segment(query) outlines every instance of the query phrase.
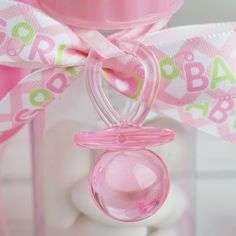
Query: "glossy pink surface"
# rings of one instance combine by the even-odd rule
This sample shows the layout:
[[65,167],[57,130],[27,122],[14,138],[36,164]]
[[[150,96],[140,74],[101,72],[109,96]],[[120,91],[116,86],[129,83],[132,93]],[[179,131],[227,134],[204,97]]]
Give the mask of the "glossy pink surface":
[[133,151],[121,151],[115,152],[107,151],[98,159],[93,168],[90,175],[90,188],[91,194],[99,208],[106,214],[116,220],[127,222],[140,221],[154,214],[162,205],[166,199],[169,191],[169,178],[166,166],[165,165],[161,158],[151,151],[144,149],[145,150]]
[[[103,89],[102,82],[104,80],[104,76],[102,76],[102,70],[104,66],[104,61],[95,51],[91,50],[87,59],[85,70],[85,77],[87,90],[91,100],[97,112],[101,118],[108,127],[113,127],[117,128],[118,126],[123,127],[128,125],[138,126],[142,125],[142,124],[150,111],[159,91],[160,80],[161,78],[159,66],[156,56],[153,49],[144,45],[140,43],[127,40],[119,40],[115,43],[121,50],[126,52],[126,57],[130,56],[138,60],[143,71],[143,75],[141,76],[143,81],[139,95],[136,100],[130,108],[128,113],[125,117],[119,114],[110,101]],[[126,65],[126,70],[131,70],[128,74],[130,73],[132,74],[135,70],[129,63],[129,69]]]
[[93,104],[101,118],[109,128],[102,130],[91,132],[85,132],[75,136],[74,142],[77,146],[89,148],[102,149],[107,150],[96,162],[91,172],[89,185],[91,195],[96,205],[106,214],[112,218],[120,221],[129,222],[133,222],[143,220],[155,213],[161,206],[164,202],[168,194],[169,188],[169,178],[167,170],[164,163],[159,156],[145,148],[151,145],[160,145],[172,141],[175,136],[174,132],[167,129],[147,128],[141,126],[149,112],[155,100],[159,90],[160,71],[153,51],[143,45],[127,41],[123,42],[117,42],[121,49],[138,58],[144,72],[143,79],[143,85],[138,97],[131,107],[127,115],[121,116],[116,110],[103,90],[102,82],[103,76],[100,76],[102,69],[103,60],[94,52],[90,52],[87,62],[85,72],[86,84],[88,93]]
[[183,0],[120,0],[38,0],[40,7],[55,18],[67,24],[79,27],[88,28],[107,28],[111,29],[132,27],[139,24],[148,24],[170,17],[173,13],[179,9],[183,2]]
[[173,141],[175,138],[175,134],[172,130],[168,129],[163,129],[151,127],[129,126],[131,127],[114,127],[103,130],[100,130],[92,132],[88,132],[80,133],[80,135],[76,135],[74,141],[77,146],[95,149],[122,150],[135,150],[143,148],[145,149],[148,146],[158,146]]

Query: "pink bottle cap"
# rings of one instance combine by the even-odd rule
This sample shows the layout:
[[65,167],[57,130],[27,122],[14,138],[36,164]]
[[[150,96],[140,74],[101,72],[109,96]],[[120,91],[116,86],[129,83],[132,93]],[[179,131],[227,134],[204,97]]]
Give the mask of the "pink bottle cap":
[[169,17],[180,8],[184,0],[38,0],[39,3],[42,9],[55,18],[65,23],[66,24],[78,27],[94,29],[104,29],[127,28],[133,27],[140,24],[150,24]]

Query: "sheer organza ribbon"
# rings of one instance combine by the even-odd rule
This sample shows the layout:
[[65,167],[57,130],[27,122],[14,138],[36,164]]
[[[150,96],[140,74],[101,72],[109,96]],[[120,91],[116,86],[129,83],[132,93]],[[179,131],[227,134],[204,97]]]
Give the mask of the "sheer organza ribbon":
[[224,23],[181,27],[159,30],[168,23],[168,19],[153,25],[138,27],[134,29],[122,31],[105,37],[97,31],[80,30],[70,28],[49,17],[39,10],[25,4],[7,0],[1,0],[0,9],[0,65],[27,68],[31,68],[35,71],[19,82],[12,90],[8,91],[0,102],[0,142],[4,141],[13,135],[24,125],[30,121],[40,112],[45,109],[52,103],[78,78],[86,63],[86,58],[90,49],[94,50],[103,58],[104,68],[104,76],[113,88],[129,97],[136,98],[141,90],[142,86],[142,70],[137,60],[125,52],[119,49],[117,41],[125,40],[135,40],[152,49],[157,59],[157,65],[160,69],[160,88],[155,104],[155,108],[166,115],[183,123],[205,131],[228,141],[236,141],[236,108],[235,104],[236,86],[236,23]]

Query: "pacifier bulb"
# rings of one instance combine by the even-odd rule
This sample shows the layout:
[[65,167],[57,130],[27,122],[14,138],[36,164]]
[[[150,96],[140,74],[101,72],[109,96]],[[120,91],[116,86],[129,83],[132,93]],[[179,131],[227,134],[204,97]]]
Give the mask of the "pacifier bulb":
[[164,162],[156,153],[146,148],[148,145],[161,145],[170,142],[175,139],[175,134],[172,130],[155,128],[141,127],[134,127],[113,127],[92,132],[85,132],[75,136],[75,144],[80,147],[84,147],[92,149],[104,149],[106,150],[95,162],[90,172],[89,184],[90,194],[98,208],[104,213],[113,219],[125,222],[134,222],[143,220],[154,214],[164,203],[168,195],[170,182],[168,172]]
[[160,208],[166,199],[169,191],[169,178],[167,169],[164,163],[160,157],[150,150],[144,149],[145,150],[128,151],[130,150],[114,151],[106,151],[96,162],[90,174],[90,192],[96,204],[104,213],[112,218],[120,221],[129,222],[139,221],[151,216]]

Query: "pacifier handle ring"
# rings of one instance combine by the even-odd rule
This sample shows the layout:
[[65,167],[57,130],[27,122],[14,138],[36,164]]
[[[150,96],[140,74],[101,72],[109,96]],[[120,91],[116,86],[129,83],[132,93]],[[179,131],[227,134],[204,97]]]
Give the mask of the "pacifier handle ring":
[[[101,90],[102,86],[100,79],[97,79],[96,83],[96,86],[93,79],[94,75],[95,74],[99,74],[102,67],[102,63],[101,60],[95,58],[99,58],[95,52],[90,52],[89,56],[88,56],[86,65],[85,70],[85,78],[87,90],[91,101],[100,117],[104,122],[107,126],[111,127],[114,123],[118,123],[122,122],[120,117],[114,109],[110,108],[109,109],[107,108],[111,106],[106,96],[104,96]],[[97,83],[98,83],[100,84],[98,86]]]
[[139,42],[135,42],[129,41],[130,44],[127,44],[124,40],[117,43],[122,49],[128,51],[131,47],[130,43],[133,45],[135,54],[141,59],[144,70],[144,74],[143,83],[142,89],[135,104],[129,113],[127,121],[131,124],[141,125],[144,121],[149,112],[150,111],[159,91],[160,79],[160,73],[159,64],[157,60],[156,56],[152,49]]
[[138,58],[141,62],[144,70],[143,87],[138,98],[125,120],[119,115],[110,102],[105,93],[102,86],[102,78],[101,74],[102,68],[102,59],[95,51],[91,51],[88,57],[85,70],[85,76],[88,93],[93,104],[101,118],[109,127],[116,125],[129,124],[140,125],[144,120],[150,110],[158,92],[160,77],[160,72],[157,60],[155,55],[153,51],[149,48],[138,42],[124,41],[118,41],[118,45],[121,49],[126,51]]

